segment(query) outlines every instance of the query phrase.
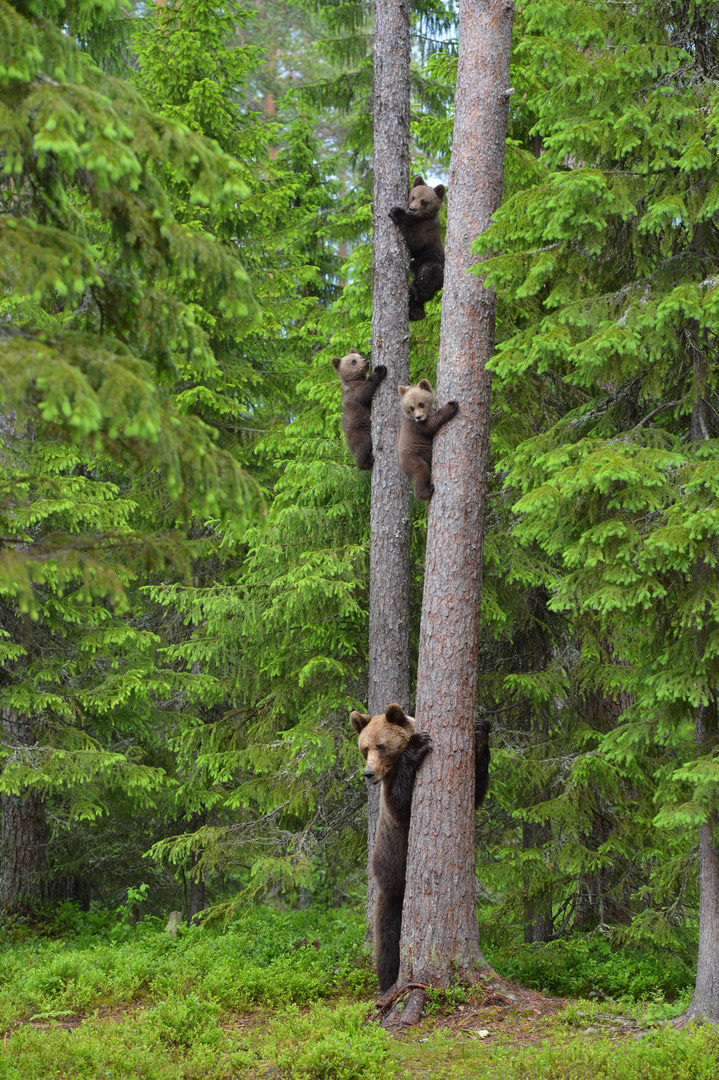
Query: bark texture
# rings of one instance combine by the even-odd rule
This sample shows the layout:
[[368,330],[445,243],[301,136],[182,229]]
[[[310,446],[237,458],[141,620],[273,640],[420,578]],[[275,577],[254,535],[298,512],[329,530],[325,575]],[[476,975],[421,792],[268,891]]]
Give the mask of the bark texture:
[[[405,244],[389,216],[390,207],[406,204],[409,187],[410,53],[409,2],[393,0],[376,0],[373,103],[374,147],[372,365],[386,365],[388,374],[372,401],[372,431],[374,462],[372,476],[368,685],[368,709],[371,715],[382,714],[389,703],[396,702],[409,711],[409,565],[411,528],[409,483],[397,464],[395,449],[400,419],[397,385],[409,381],[408,254]],[[371,858],[379,812],[379,789],[368,789],[368,854]],[[368,877],[367,938],[371,941],[376,888],[370,869]]]
[[[699,828],[699,873],[700,895],[698,961],[694,995],[691,1004],[683,1016],[683,1021],[700,1016],[719,1023],[719,823],[716,812],[712,812],[707,822]],[[716,701],[711,704],[699,706],[695,723],[696,744],[700,753],[708,753],[716,742],[717,734]]]
[[439,401],[459,400],[460,414],[437,435],[433,455],[434,496],[430,505],[418,672],[416,716],[419,729],[432,735],[434,748],[417,776],[410,829],[407,878],[402,928],[400,980],[447,986],[452,979],[472,979],[481,962],[476,914],[474,835],[474,737],[485,504],[490,414],[490,378],[484,367],[494,348],[495,297],[468,268],[480,260],[470,252],[473,240],[489,226],[492,214],[501,203],[508,104],[509,64],[514,5],[506,0],[461,0],[459,8],[459,53],[453,149],[449,177],[449,202],[437,396]]
[[[719,1023],[719,817],[713,811],[699,831],[699,882],[700,888],[698,961],[694,994],[691,1004],[682,1017],[683,1021],[700,1016]],[[695,393],[689,429],[690,441],[696,442],[708,439],[711,434],[711,422],[706,395],[707,373],[706,357],[698,337],[698,327],[694,324],[695,336],[692,350]],[[698,708],[695,720],[695,737],[699,754],[710,754],[717,741],[717,703],[715,694],[711,702]],[[698,573],[706,575],[707,567],[701,566]]]
[[[48,878],[47,843],[48,839],[44,800],[41,793],[35,789],[24,789],[19,795],[3,794],[0,800],[2,816],[2,829],[0,839],[0,912],[11,914],[33,914],[46,898]],[[32,746],[35,742],[31,721],[13,710],[6,710],[3,715],[4,738],[10,745]]]

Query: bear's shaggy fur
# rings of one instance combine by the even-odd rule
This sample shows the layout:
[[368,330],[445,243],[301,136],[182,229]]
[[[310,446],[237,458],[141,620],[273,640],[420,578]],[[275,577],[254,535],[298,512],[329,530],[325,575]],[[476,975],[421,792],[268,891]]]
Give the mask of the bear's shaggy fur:
[[425,318],[424,304],[442,288],[443,282],[445,256],[438,215],[445,192],[445,186],[440,184],[433,188],[425,184],[423,176],[417,176],[410,192],[407,210],[397,206],[390,210],[390,217],[399,229],[409,249],[413,279],[409,289],[409,321],[419,321]]
[[[415,719],[405,714],[399,704],[391,704],[383,715],[373,716],[353,711],[349,719],[358,736],[358,746],[366,762],[365,776],[369,784],[382,783],[379,817],[372,858],[372,871],[378,885],[378,895],[375,907],[375,959],[380,991],[384,993],[395,984],[399,972],[400,956],[399,951],[412,797],[417,771],[431,748],[431,739],[427,733],[415,731]],[[487,791],[489,762],[488,722],[479,720],[475,730],[475,806],[480,807]]]
[[397,445],[398,460],[401,470],[413,480],[415,498],[428,502],[434,491],[434,486],[431,482],[432,442],[437,431],[457,414],[460,405],[455,401],[451,401],[438,410],[434,411],[435,394],[428,380],[422,379],[417,385],[408,387],[399,385],[398,390],[401,399],[402,417]]
[[359,470],[371,470],[374,462],[371,433],[371,404],[374,394],[387,373],[386,367],[381,365],[376,366],[371,374],[366,377],[370,364],[353,347],[344,358],[334,357],[330,360],[342,383],[342,396],[343,412],[342,425],[348,446],[355,458]]
[[354,711],[349,719],[358,736],[358,746],[366,762],[365,777],[372,784],[382,783],[380,812],[372,858],[372,871],[379,889],[375,909],[375,960],[380,990],[385,993],[396,981],[399,970],[399,951],[402,909],[405,887],[406,863],[412,796],[417,770],[432,746],[428,734],[415,732],[415,719],[407,716],[399,705],[391,704],[383,715],[372,716]]

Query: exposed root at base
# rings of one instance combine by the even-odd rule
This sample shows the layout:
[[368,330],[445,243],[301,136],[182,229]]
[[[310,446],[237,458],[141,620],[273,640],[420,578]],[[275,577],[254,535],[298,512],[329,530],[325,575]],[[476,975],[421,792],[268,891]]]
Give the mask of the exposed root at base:
[[669,1021],[669,1025],[677,1030],[683,1030],[692,1021],[699,1025],[710,1024],[719,1025],[719,1018],[708,1017],[704,1014],[689,1009],[679,1016]]
[[[376,1011],[368,1016],[364,1024],[378,1022],[384,1027],[407,1026],[417,1023],[420,1019],[426,998],[426,991],[430,985],[422,983],[406,983],[399,987],[390,989],[385,995],[376,1002],[378,1007]],[[412,995],[409,1000],[400,1020],[397,1016],[395,1007],[398,1000],[408,993]],[[408,1010],[412,1003],[412,1015],[416,1015],[416,1019],[404,1021],[404,1016]],[[413,999],[415,994],[422,996],[419,1005]]]

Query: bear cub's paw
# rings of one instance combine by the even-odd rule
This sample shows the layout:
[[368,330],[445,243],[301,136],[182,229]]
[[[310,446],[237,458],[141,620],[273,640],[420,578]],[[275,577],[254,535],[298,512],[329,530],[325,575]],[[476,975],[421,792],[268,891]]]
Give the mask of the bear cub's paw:
[[450,410],[453,417],[458,413],[459,409],[459,404],[456,400],[452,400],[447,403],[447,408]]
[[389,212],[389,216],[396,225],[400,225],[406,213],[403,207],[392,207]]
[[387,374],[387,370],[386,366],[382,365],[378,365],[373,368],[373,372],[381,381],[385,378]]

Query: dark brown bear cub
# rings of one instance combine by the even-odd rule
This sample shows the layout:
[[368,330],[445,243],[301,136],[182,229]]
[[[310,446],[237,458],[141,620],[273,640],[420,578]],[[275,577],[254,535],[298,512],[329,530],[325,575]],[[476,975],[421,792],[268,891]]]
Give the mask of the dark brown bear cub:
[[[396,983],[401,958],[399,951],[412,797],[417,771],[431,748],[431,739],[427,733],[415,731],[415,719],[405,714],[399,704],[391,704],[383,715],[373,716],[354,711],[349,718],[358,736],[358,745],[366,763],[364,776],[370,784],[382,783],[380,810],[372,858],[372,872],[379,887],[375,910],[375,959],[380,991],[384,993]],[[489,758],[488,736],[489,725],[482,720],[477,724],[475,738],[475,807],[481,805],[487,790]]]
[[397,446],[398,461],[401,469],[413,482],[415,498],[426,501],[431,499],[434,489],[431,479],[432,441],[437,431],[457,414],[460,405],[455,401],[451,401],[438,410],[434,411],[435,394],[428,380],[423,379],[415,386],[407,387],[400,385],[398,391],[401,399],[402,417]]
[[410,192],[408,208],[395,207],[390,210],[390,217],[398,227],[409,249],[413,279],[409,289],[409,321],[419,321],[425,318],[424,304],[442,288],[445,257],[438,216],[445,191],[444,185],[440,184],[433,188],[426,185],[422,176],[417,176]]
[[330,360],[342,383],[342,396],[343,412],[342,425],[348,446],[355,458],[359,470],[370,470],[374,462],[371,433],[371,401],[378,387],[387,374],[386,367],[378,365],[368,377],[369,361],[366,360],[353,347],[344,358],[334,357]]

